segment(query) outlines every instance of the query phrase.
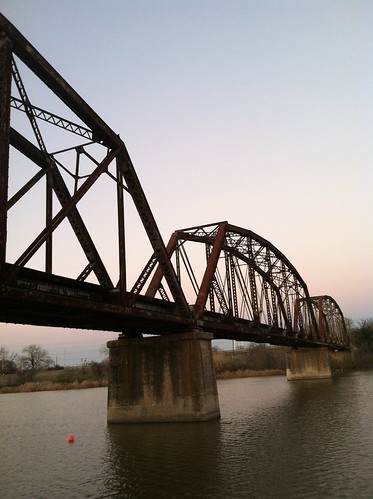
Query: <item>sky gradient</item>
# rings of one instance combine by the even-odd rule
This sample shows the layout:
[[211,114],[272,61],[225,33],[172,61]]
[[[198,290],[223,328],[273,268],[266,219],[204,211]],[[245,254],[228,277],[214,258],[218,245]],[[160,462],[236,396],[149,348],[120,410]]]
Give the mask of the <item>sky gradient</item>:
[[[311,295],[329,294],[337,301],[345,315],[356,321],[373,317],[372,145],[373,127],[373,5],[371,1],[315,0],[276,0],[102,1],[0,0],[1,11],[125,142],[165,242],[175,229],[225,220],[253,231],[272,242],[295,266],[307,284]],[[115,335],[0,325],[0,342],[13,351],[29,343],[41,344],[55,356],[65,355],[73,342],[77,359],[85,357]],[[129,282],[136,278],[150,256],[150,249],[133,206],[128,202],[127,210]],[[89,205],[91,216],[98,228],[101,222],[105,235],[102,251],[110,262],[111,249],[115,244],[115,225],[103,211],[101,202]],[[48,109],[48,104],[39,101],[36,86],[32,103]],[[22,228],[24,221],[20,215],[16,222]]]

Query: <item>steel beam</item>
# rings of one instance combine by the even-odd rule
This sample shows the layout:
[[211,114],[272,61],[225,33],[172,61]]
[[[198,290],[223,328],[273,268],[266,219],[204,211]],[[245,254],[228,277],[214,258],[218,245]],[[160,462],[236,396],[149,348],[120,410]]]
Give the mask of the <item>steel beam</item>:
[[138,178],[127,150],[126,150],[124,143],[117,161],[125,180],[129,191],[131,195],[156,256],[159,264],[162,268],[165,277],[175,302],[181,314],[188,317],[190,313],[186,299],[178,281],[176,274],[171,262],[154,218]]
[[0,278],[3,278],[5,270],[6,254],[7,228],[7,207],[8,185],[9,157],[10,112],[11,74],[11,67],[12,45],[8,37],[0,31]]
[[[159,264],[144,296],[154,297],[161,284],[161,281],[163,277],[163,270]],[[177,233],[178,232],[174,232],[171,236],[166,248],[167,253],[170,259],[171,258],[176,248],[178,240]]]
[[119,165],[117,160],[116,171],[117,199],[118,234],[119,254],[119,280],[118,284],[120,295],[121,302],[124,302],[125,297],[125,293],[127,289],[126,276],[126,257],[125,234],[125,224],[124,201],[124,194],[122,173]]
[[42,245],[46,241],[49,236],[72,210],[75,209],[78,202],[86,193],[89,189],[115,158],[118,154],[120,150],[115,150],[108,154],[108,156],[99,164],[95,170],[82,185],[59,212],[55,215],[51,221],[46,227],[24,252],[13,265],[11,270],[7,278],[8,282],[12,280],[20,268],[24,266]]
[[[76,206],[73,206],[67,215],[68,219],[85,254],[100,284],[109,288],[113,288],[113,284],[90,235],[82,219]],[[32,185],[43,175],[50,169],[51,165],[42,152],[18,132],[11,128],[10,139],[11,145],[18,150],[41,168],[43,173],[36,175],[31,183]],[[51,174],[53,177],[53,187],[57,197],[62,207],[66,206],[71,200],[71,196],[61,174],[57,168],[53,168]],[[23,194],[26,189],[26,185],[25,188],[14,196],[18,199]],[[12,199],[8,202],[14,204]]]
[[12,24],[0,13],[0,32],[3,31],[12,42],[13,46],[13,53],[17,55],[33,72],[37,76],[93,131],[94,140],[101,141],[107,146],[111,148],[120,146],[122,142],[118,135],[113,132],[109,127],[62,77]]
[[209,292],[218,262],[224,241],[226,233],[227,226],[227,222],[222,222],[219,226],[218,232],[215,239],[209,260],[207,263],[206,269],[203,277],[198,295],[195,303],[194,310],[196,317],[200,317],[203,313],[207,300]]

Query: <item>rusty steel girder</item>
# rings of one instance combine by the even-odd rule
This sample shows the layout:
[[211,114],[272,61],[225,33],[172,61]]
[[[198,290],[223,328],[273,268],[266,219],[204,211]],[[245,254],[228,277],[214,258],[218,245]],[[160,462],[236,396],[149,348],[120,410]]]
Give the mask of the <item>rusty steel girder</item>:
[[[296,345],[298,341],[313,344],[336,344],[340,347],[348,346],[348,339],[346,333],[341,333],[336,324],[343,324],[343,316],[334,299],[323,297],[322,306],[316,298],[311,298],[306,284],[299,273],[286,257],[272,243],[249,230],[232,225],[227,222],[218,223],[178,230],[173,233],[167,247],[169,255],[173,258],[176,272],[184,290],[189,286],[190,292],[189,299],[195,320],[202,322],[207,331],[209,326],[207,318],[218,314],[226,318],[221,321],[231,321],[233,328],[244,322],[252,329],[261,330],[266,340],[271,343]],[[162,271],[159,266],[152,276],[143,274],[139,279],[144,287],[148,280],[146,296],[151,297],[162,296],[159,292],[163,277]],[[203,271],[197,278],[197,270],[204,254],[206,259]],[[200,252],[196,263],[196,250],[192,248],[194,242],[205,248]],[[210,320],[211,331],[218,335],[216,327]],[[338,311],[338,322],[335,318]]]
[[[270,242],[249,230],[223,222],[177,230],[165,246],[124,142],[93,110],[6,18],[0,14],[0,321],[124,332],[131,335],[146,334],[169,334],[196,327],[213,333],[215,338],[225,338],[292,346],[348,348],[348,341],[342,311],[330,296],[310,297],[306,284],[289,260]],[[112,182],[116,211],[118,270],[118,282],[114,284],[84,220],[80,207],[97,181],[104,177]],[[7,260],[8,213],[32,191],[44,182],[45,219],[39,234],[11,261]],[[124,197],[127,193],[131,196],[154,252],[131,290],[127,289]],[[54,273],[55,233],[64,220],[68,222],[87,260],[74,279]],[[22,74],[23,69],[27,70],[66,108],[71,119],[33,104]],[[9,177],[14,167],[10,159],[10,148],[23,156],[33,168],[13,194],[9,196]],[[64,138],[58,150],[49,143],[50,135],[44,136],[43,127],[62,133]],[[14,115],[25,117],[30,137],[16,126],[9,126]],[[41,249],[45,249],[43,270],[30,268],[33,257]],[[70,162],[65,162],[65,154],[69,155]],[[60,204],[54,207],[54,199]]]
[[318,320],[318,329],[320,338],[330,344],[344,344],[349,345],[349,339],[343,314],[337,302],[330,296],[326,295],[320,296],[312,296],[311,299],[312,305],[315,311],[315,314]]
[[[92,272],[101,286],[107,289],[118,289],[121,303],[125,301],[127,294],[125,244],[124,196],[126,191],[131,196],[154,251],[156,261],[162,268],[172,296],[181,315],[189,317],[189,308],[169,258],[154,218],[124,143],[78,94],[6,18],[0,14],[0,280],[5,285],[11,285],[17,275],[27,264],[38,249],[45,246],[45,272],[53,274],[53,233],[63,220],[68,220],[87,259],[87,264],[76,279],[83,282]],[[113,180],[114,194],[117,198],[119,274],[118,283],[115,287],[78,209],[79,202],[101,175],[107,175]],[[29,191],[41,181],[45,181],[46,187],[45,203],[46,219],[45,227],[35,239],[9,267],[6,260],[8,211]],[[19,59],[45,87],[53,92],[58,99],[76,116],[76,120],[67,119],[32,104],[17,64]],[[12,167],[9,163],[9,147],[13,147],[41,169],[31,178],[27,180],[12,197],[8,199],[8,182],[9,172]],[[66,149],[51,153],[39,127],[40,121],[76,136],[78,141]],[[36,144],[17,130],[10,127],[11,111],[26,114],[35,139]],[[77,156],[74,163],[67,166],[60,161],[60,153],[71,151]],[[80,170],[80,161],[82,157],[91,162],[92,168],[90,174],[84,176]],[[55,215],[53,207],[53,192],[61,204],[61,208]],[[74,180],[73,188],[69,187],[64,179],[66,171]],[[112,162],[117,166],[114,174],[109,169]],[[18,95],[11,95],[13,86]],[[81,139],[87,140],[82,145]],[[95,147],[95,155],[91,152]]]

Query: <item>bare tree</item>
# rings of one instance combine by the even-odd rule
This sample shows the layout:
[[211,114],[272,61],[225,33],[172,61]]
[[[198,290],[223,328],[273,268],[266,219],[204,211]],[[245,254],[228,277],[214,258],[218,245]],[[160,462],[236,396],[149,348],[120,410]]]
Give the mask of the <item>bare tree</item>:
[[345,317],[344,319],[346,327],[347,333],[350,334],[355,327],[355,325],[353,319],[349,318],[350,317]]
[[36,371],[40,371],[45,369],[52,365],[53,361],[48,352],[39,345],[32,344],[23,348],[22,351],[23,355],[20,357],[20,363],[21,367],[25,370]]
[[108,365],[109,361],[109,349],[106,345],[102,345],[99,349],[99,353],[103,358],[101,362],[102,365]]
[[17,371],[17,365],[16,367],[17,357],[18,357],[16,353],[10,353],[8,349],[4,346],[0,346],[0,374],[6,374],[13,373]]
[[351,340],[353,344],[361,350],[365,351],[371,355],[373,354],[373,318],[369,319],[363,319],[359,321],[358,327],[353,328],[351,332]]

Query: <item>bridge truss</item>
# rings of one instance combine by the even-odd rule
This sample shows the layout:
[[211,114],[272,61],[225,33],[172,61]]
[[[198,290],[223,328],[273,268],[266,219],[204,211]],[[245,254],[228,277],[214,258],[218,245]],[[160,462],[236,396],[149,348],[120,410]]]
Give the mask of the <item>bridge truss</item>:
[[[9,285],[15,281],[30,260],[42,246],[45,251],[44,273],[53,274],[53,235],[62,222],[68,221],[88,261],[75,280],[83,283],[92,272],[103,289],[118,289],[121,302],[125,303],[126,281],[124,199],[125,192],[129,193],[135,205],[155,253],[157,261],[163,269],[180,315],[188,314],[188,307],[172,266],[168,258],[162,239],[124,143],[4,16],[0,15],[0,163],[0,273],[2,282]],[[110,179],[117,199],[119,274],[118,283],[113,284],[101,257],[78,209],[78,204],[89,192],[102,175]],[[11,210],[31,189],[35,189],[42,181],[45,185],[45,225],[32,243],[25,247],[17,259],[9,265],[6,260],[7,248],[8,219]],[[26,69],[57,97],[59,106],[68,114],[69,118],[65,118],[32,104],[19,69],[19,65]],[[24,175],[27,179],[12,196],[8,197],[9,177],[17,168],[9,169],[9,150],[11,146],[30,162],[32,175]],[[51,149],[57,145],[46,140],[52,136],[49,129],[42,133],[41,122],[65,133],[57,139],[58,149]],[[20,122],[11,110],[25,115],[30,134],[23,133],[26,127],[22,122],[22,133],[10,124]]]
[[[168,334],[196,327],[213,333],[215,337],[296,346],[326,346],[339,349],[349,348],[342,311],[330,296],[310,297],[305,283],[287,258],[269,242],[250,231],[223,222],[176,231],[165,246],[124,143],[9,21],[0,14],[0,321],[7,322],[116,331],[133,336],[140,334]],[[111,187],[116,207],[118,277],[114,282],[87,226],[81,208],[102,177]],[[132,288],[128,288],[126,262],[125,195],[132,199],[153,249],[153,254]],[[44,217],[36,236],[26,244],[18,243],[18,256],[10,258],[8,237],[14,210],[35,190],[38,201],[42,200]],[[56,270],[55,256],[58,251],[58,231],[64,224],[69,226],[85,258],[84,263],[74,278],[68,277]],[[31,99],[34,79],[57,100],[56,109],[46,110],[40,103],[34,104]],[[39,255],[39,267],[35,268],[32,261]],[[18,219],[19,237],[24,230]],[[31,213],[34,208],[32,204],[27,208]],[[44,102],[52,102],[48,95]]]
[[[339,345],[348,343],[343,315],[337,303],[330,296],[310,297],[306,284],[290,261],[270,242],[251,231],[232,225],[228,221],[175,231],[166,247],[173,262],[180,283],[185,292],[189,291],[189,301],[195,320],[204,320],[204,328],[216,316],[223,316],[222,323],[229,324],[238,331],[243,324],[253,330],[259,331],[263,339],[269,334],[272,340],[284,345],[293,342],[312,342]],[[147,265],[132,291],[137,292],[148,283],[145,295],[149,297],[158,297],[167,300],[166,284],[162,283],[163,279],[162,268],[158,268],[150,280],[151,265]],[[211,325],[211,329],[217,337],[219,330]]]

